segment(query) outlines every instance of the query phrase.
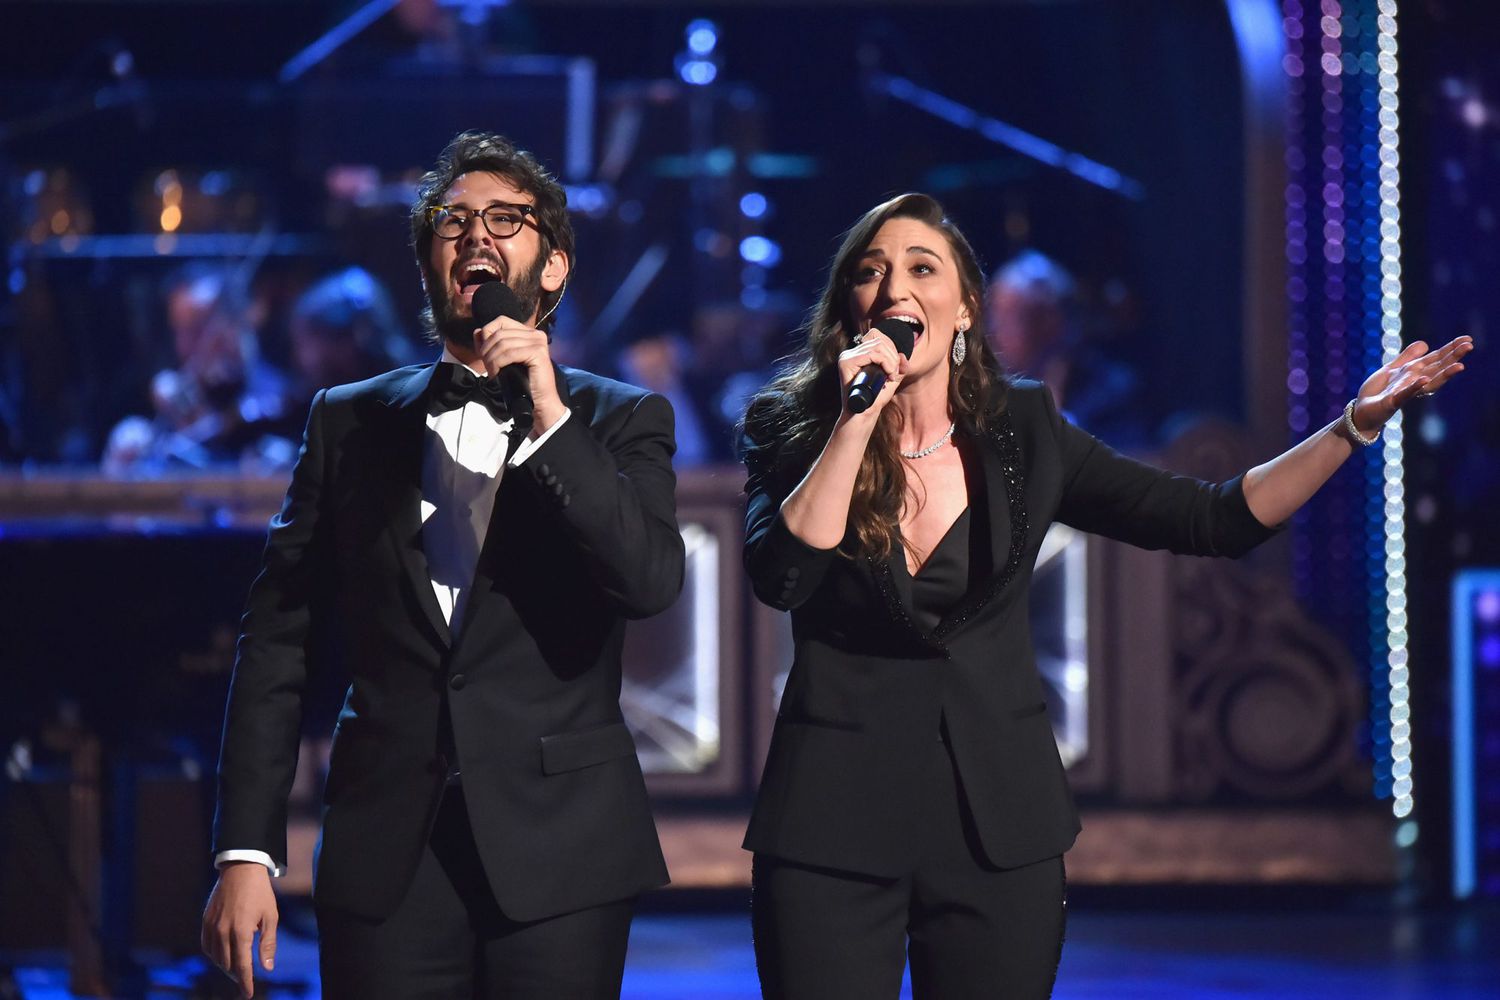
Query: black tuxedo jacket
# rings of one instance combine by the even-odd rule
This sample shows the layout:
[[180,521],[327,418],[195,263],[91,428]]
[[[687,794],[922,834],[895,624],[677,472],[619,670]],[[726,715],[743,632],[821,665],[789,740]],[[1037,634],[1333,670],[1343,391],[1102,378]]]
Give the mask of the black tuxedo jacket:
[[893,878],[908,872],[924,818],[913,807],[931,748],[944,722],[985,854],[996,866],[1013,867],[1060,854],[1071,846],[1080,827],[1047,716],[1029,633],[1028,600],[1032,570],[1047,526],[1056,521],[1149,548],[1210,555],[1239,555],[1273,534],[1248,511],[1238,479],[1217,485],[1175,476],[1119,455],[1060,416],[1045,386],[1019,380],[1009,386],[1005,413],[980,443],[994,576],[972,589],[932,632],[915,625],[891,564],[905,557],[899,546],[886,561],[842,555],[840,550],[814,550],[791,533],[778,514],[781,502],[807,471],[808,458],[779,456],[773,445],[747,439],[748,491],[746,565],[758,598],[775,608],[791,610],[795,653],[744,847],[798,862]]
[[462,621],[445,624],[431,586],[419,515],[429,365],[408,368],[317,394],[284,507],[271,523],[263,570],[251,588],[228,703],[220,766],[214,850],[255,849],[286,859],[286,803],[296,759],[309,649],[322,629],[330,630],[352,677],[332,747],[315,881],[317,902],[378,920],[396,908],[414,873],[451,765],[457,763],[478,847],[495,899],[511,919],[532,920],[634,895],[667,880],[635,749],[618,707],[624,619],[650,616],[670,606],[683,584],[684,550],[674,514],[673,411],[662,397],[581,371],[558,369],[558,385],[572,416],[520,466],[505,469]]

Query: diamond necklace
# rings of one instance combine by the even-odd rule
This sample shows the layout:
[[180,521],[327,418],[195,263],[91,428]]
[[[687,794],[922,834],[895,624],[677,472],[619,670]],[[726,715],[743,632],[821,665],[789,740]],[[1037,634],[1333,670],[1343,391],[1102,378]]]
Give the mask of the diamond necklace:
[[950,426],[942,436],[930,446],[913,452],[901,451],[900,453],[903,458],[910,460],[919,459],[931,454],[943,446],[954,434],[956,427],[956,423],[950,422]]

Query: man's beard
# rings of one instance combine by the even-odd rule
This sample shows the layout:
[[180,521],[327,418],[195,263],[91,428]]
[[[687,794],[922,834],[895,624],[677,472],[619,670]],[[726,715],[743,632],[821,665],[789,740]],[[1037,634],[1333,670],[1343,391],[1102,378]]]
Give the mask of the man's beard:
[[[428,280],[429,296],[436,330],[444,339],[469,348],[474,346],[474,332],[478,326],[469,310],[460,314],[461,301],[450,299],[447,294],[448,283]],[[520,304],[525,317],[536,315],[542,293],[540,282],[547,260],[547,255],[539,249],[535,262],[523,272],[511,276],[510,287]]]

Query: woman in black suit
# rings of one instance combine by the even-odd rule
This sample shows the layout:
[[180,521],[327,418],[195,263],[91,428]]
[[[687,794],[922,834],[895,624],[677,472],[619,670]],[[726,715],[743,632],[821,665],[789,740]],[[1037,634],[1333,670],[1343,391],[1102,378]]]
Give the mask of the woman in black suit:
[[[1417,343],[1366,381],[1345,416],[1276,459],[1220,485],[1174,476],[1121,456],[1062,418],[1045,386],[1006,378],[982,334],[983,274],[964,236],[929,196],[908,193],[871,209],[846,235],[811,319],[802,356],[750,404],[743,443],[748,475],[746,566],[759,599],[792,613],[795,653],[745,846],[755,852],[753,922],[761,984],[767,998],[874,1000],[897,995],[907,953],[916,997],[1048,997],[1064,936],[1063,856],[1080,828],[1051,731],[1028,633],[1028,590],[1038,546],[1053,520],[1150,548],[1238,557],[1265,539],[1410,397],[1434,391],[1457,372],[1472,343],[1465,337],[1431,353]],[[857,415],[845,403],[854,375],[873,364],[887,377],[872,406]],[[908,358],[875,325],[895,317],[917,328]]]

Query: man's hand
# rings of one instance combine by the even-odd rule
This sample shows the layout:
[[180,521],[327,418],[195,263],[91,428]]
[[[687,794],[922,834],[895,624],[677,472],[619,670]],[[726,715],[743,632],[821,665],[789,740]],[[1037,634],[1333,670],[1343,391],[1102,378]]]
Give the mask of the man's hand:
[[565,409],[558,394],[547,334],[503,315],[479,330],[476,336],[476,344],[481,360],[492,377],[511,364],[523,364],[528,368],[529,386],[534,406],[533,437],[539,436],[561,417]]
[[201,943],[204,953],[239,986],[247,1000],[254,993],[253,939],[258,930],[261,937],[259,951],[261,963],[267,971],[274,967],[278,910],[269,872],[263,864],[251,862],[229,862],[221,870],[204,912]]

